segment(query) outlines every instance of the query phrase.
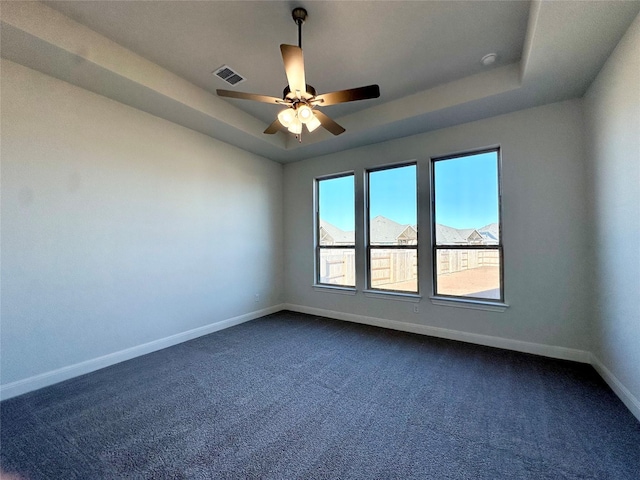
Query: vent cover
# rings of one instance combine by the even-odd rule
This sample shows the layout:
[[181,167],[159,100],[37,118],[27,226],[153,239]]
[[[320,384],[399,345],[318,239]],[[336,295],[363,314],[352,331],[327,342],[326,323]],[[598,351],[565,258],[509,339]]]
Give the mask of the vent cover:
[[245,78],[239,74],[227,65],[223,65],[213,72],[212,73],[223,80],[230,85],[234,86],[245,81]]

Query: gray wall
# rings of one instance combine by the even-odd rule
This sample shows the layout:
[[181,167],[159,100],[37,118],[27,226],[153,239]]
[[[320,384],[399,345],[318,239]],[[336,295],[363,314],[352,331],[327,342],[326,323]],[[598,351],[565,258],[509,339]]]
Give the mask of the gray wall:
[[[290,304],[402,322],[406,324],[418,324],[551,346],[590,350],[590,300],[587,286],[588,270],[588,214],[584,199],[585,185],[582,112],[582,100],[572,100],[492,118],[454,127],[286,165],[284,171],[285,201],[285,299]],[[358,293],[354,296],[332,294],[312,289],[314,274],[312,191],[314,177],[332,173],[352,170],[356,172],[356,195],[362,199],[363,171],[367,167],[416,159],[419,163],[419,232],[423,235],[420,253],[420,290],[423,295],[418,314],[413,313],[414,304],[394,300],[365,297],[362,292],[364,252],[359,249]],[[428,169],[430,157],[495,145],[502,146],[503,225],[506,302],[511,306],[504,312],[490,312],[433,305],[428,298],[432,288],[429,243],[429,186]],[[363,228],[363,209],[361,201],[357,209],[359,227]]]
[[3,385],[275,305],[282,302],[282,166],[213,139],[5,60],[2,64],[2,157],[1,362]]
[[[585,97],[458,126],[282,166],[210,138],[7,61],[2,60],[1,231],[1,384],[5,385],[273,306],[285,301],[294,306],[395,321],[407,326],[425,326],[592,352],[629,399],[640,399],[640,249],[640,90],[640,19],[636,19]],[[413,303],[364,296],[364,252],[358,247],[358,293],[352,297],[313,290],[313,234],[312,187],[315,176],[355,170],[358,196],[362,199],[364,170],[368,167],[417,159],[420,187],[420,232],[429,232],[429,157],[497,145],[502,146],[503,224],[506,302],[511,306],[504,312],[471,310],[431,304],[431,264],[428,240],[420,244],[420,313],[413,313]],[[359,228],[363,229],[363,204],[357,208]]]
[[637,17],[585,96],[585,108],[588,120],[589,156],[589,193],[593,240],[592,244],[594,289],[593,301],[596,312],[593,331],[594,353],[602,363],[635,397],[640,413],[640,167],[640,17]]

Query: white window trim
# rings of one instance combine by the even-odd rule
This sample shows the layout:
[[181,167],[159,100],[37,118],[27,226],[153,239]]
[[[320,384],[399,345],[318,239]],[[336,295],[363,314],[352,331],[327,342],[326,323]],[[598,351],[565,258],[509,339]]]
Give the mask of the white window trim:
[[371,298],[381,298],[391,300],[395,300],[416,303],[420,302],[422,298],[420,294],[401,292],[396,292],[380,290],[372,290],[368,289],[363,291],[364,295]]
[[311,287],[316,291],[337,294],[345,295],[349,295],[353,296],[357,293],[357,289],[354,287],[337,286],[339,285],[334,286],[326,284],[315,284]]
[[500,302],[476,300],[477,299],[443,297],[441,296],[431,296],[430,299],[432,304],[436,305],[470,309],[498,312],[504,312],[509,306],[508,304]]

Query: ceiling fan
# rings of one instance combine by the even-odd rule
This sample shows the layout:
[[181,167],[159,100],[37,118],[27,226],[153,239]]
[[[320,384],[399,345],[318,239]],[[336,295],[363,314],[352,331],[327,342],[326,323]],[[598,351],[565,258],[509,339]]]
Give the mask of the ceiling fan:
[[274,134],[278,131],[286,129],[300,139],[304,124],[310,133],[321,126],[334,135],[339,135],[346,130],[316,107],[319,107],[360,100],[376,98],[380,97],[380,90],[378,85],[371,85],[350,89],[332,92],[318,95],[315,89],[310,85],[306,84],[302,46],[302,25],[307,17],[307,10],[299,7],[292,10],[292,16],[298,27],[298,46],[281,44],[280,48],[284,64],[288,85],[284,90],[282,99],[276,97],[218,89],[217,94],[224,97],[251,100],[266,103],[282,105],[287,107],[278,114],[276,119],[263,133],[268,134]]

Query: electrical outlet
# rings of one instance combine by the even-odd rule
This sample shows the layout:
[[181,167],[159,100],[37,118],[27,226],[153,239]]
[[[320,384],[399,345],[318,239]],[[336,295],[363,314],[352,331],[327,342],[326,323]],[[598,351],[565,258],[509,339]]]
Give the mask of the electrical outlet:
[[259,302],[260,296],[260,294],[255,294],[254,299],[254,300],[256,303]]
[[415,314],[419,313],[419,307],[416,303],[416,305],[414,305],[413,310]]

